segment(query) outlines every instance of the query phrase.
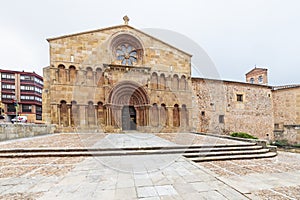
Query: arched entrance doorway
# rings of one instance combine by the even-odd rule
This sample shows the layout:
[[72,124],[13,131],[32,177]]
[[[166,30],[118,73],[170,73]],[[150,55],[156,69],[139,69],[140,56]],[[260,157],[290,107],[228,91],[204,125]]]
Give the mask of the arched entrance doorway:
[[134,107],[135,106],[123,106],[122,113],[122,130],[136,130],[136,111]]
[[142,129],[142,127],[149,125],[149,113],[150,101],[148,96],[144,88],[136,83],[132,81],[122,81],[117,84],[110,92],[108,100],[107,109],[108,114],[107,125],[111,125],[124,130],[133,130]]

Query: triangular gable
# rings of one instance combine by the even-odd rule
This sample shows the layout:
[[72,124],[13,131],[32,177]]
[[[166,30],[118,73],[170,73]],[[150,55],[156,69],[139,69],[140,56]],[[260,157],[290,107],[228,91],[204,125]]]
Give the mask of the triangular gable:
[[46,40],[49,42],[56,40],[57,40],[69,37],[77,36],[79,35],[92,33],[99,32],[112,29],[122,28],[124,27],[129,28],[140,33],[157,41],[164,44],[181,52],[191,57],[192,55],[178,48],[163,41],[157,38],[142,31],[134,28],[134,27],[127,25],[120,25],[116,26],[113,26],[105,28],[88,31],[71,34],[61,36],[57,37],[49,38]]

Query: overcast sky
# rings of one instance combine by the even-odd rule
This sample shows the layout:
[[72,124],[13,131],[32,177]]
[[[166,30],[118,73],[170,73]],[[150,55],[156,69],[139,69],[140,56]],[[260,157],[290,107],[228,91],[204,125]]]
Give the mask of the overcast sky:
[[273,85],[294,84],[300,82],[300,0],[294,0],[157,0],[146,1],[140,0],[112,0],[108,1],[94,0],[11,0],[7,1],[2,0],[0,10],[0,69],[8,69],[34,71],[42,76],[42,68],[49,65],[49,48],[47,38],[123,24],[122,16],[128,15],[130,19],[129,24],[137,29],[154,28],[171,30],[183,34],[201,46],[214,63],[221,79],[239,81],[244,81],[244,74],[255,66],[269,68],[269,83]]

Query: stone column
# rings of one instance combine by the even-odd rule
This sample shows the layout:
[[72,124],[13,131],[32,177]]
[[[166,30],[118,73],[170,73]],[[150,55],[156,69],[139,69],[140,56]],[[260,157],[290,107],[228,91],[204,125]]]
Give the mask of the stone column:
[[71,126],[71,106],[73,105],[69,104],[67,105],[68,113],[68,126]]
[[86,125],[86,105],[80,105],[79,108],[80,124],[79,122],[80,126],[82,126]]
[[144,108],[144,125],[147,126],[148,126],[147,112],[147,109],[145,105]]
[[106,124],[107,126],[111,126],[111,112],[110,114],[111,110],[110,106],[109,104],[106,108]]
[[137,127],[140,126],[140,120],[139,122],[140,119],[140,115],[139,117],[140,113],[140,107],[136,106],[135,105],[136,113],[136,123]]
[[61,117],[60,116],[61,106],[59,103],[57,106],[57,111],[58,123],[59,127],[61,124]]
[[66,73],[67,81],[65,82],[70,82],[70,70],[68,69],[67,68]]
[[150,105],[148,105],[144,108],[146,108],[146,124],[147,122],[146,126],[149,126],[150,124],[150,112],[149,111]]
[[96,86],[97,84],[97,80],[98,82],[97,77],[97,72],[93,72],[93,86]]
[[[58,112],[58,107],[57,109],[58,105],[56,104],[51,104],[50,117],[49,115],[50,119],[50,123],[53,124],[58,124],[58,116],[57,118]],[[7,107],[6,110],[7,112]]]
[[192,115],[192,108],[187,108],[188,115],[187,113],[188,118],[187,123],[187,127],[190,128],[191,127]]
[[166,76],[166,83],[168,89],[169,87],[169,90],[173,90],[172,85],[172,77],[170,74],[167,78]]
[[168,117],[167,121],[168,119],[168,124],[166,125],[173,127],[173,107],[168,106],[166,107],[167,109]]
[[96,103],[94,106],[95,109],[94,110],[95,116],[94,114],[95,122],[95,126],[99,125],[98,124],[98,106]]
[[55,69],[55,77],[56,83],[59,83],[60,82],[59,77],[59,70],[57,69]]

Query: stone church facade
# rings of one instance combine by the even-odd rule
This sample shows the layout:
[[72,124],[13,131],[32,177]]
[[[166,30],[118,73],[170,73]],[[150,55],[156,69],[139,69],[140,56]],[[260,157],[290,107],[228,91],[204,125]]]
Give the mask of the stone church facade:
[[[136,130],[144,132],[176,132],[189,131],[210,132],[224,134],[237,131],[246,132],[264,139],[274,139],[274,124],[279,123],[278,111],[274,112],[280,103],[275,104],[273,96],[279,96],[278,91],[267,85],[267,74],[265,69],[255,69],[248,73],[246,78],[247,82],[241,82],[225,81],[191,77],[191,55],[175,47],[132,27],[127,24],[128,20],[125,18],[125,25],[115,26],[97,30],[48,39],[50,47],[50,66],[44,69],[43,112],[43,121],[48,124],[57,124],[60,131],[74,131],[81,129],[110,132],[120,132],[128,130]],[[299,117],[299,112],[295,112],[296,117],[292,124],[300,124]]]
[[191,127],[192,110],[191,69],[190,65],[191,55],[127,25],[122,25],[94,31],[48,39],[50,46],[50,66],[44,69],[43,118],[46,123],[57,124],[64,131],[72,131],[78,127],[82,128],[95,129],[101,131],[119,132],[124,130],[155,131],[171,132],[176,131],[189,131]]

